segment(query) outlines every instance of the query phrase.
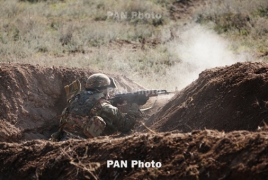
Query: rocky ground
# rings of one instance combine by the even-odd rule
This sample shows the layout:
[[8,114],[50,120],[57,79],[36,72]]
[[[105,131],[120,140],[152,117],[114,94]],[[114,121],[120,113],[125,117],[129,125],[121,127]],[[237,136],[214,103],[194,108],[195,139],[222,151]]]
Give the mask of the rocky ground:
[[[57,117],[66,104],[66,99],[63,86],[78,78],[84,84],[87,76],[95,72],[89,69],[45,67],[22,64],[1,64],[0,65],[0,90],[1,94],[0,103],[0,142],[0,179],[118,179],[267,179],[268,175],[267,150],[268,145],[267,120],[267,110],[266,106],[268,99],[266,91],[268,84],[268,65],[264,63],[238,63],[231,66],[211,69],[202,72],[197,80],[170,98],[160,98],[154,108],[144,113],[144,118],[138,122],[135,129],[128,134],[118,134],[83,140],[70,140],[62,142],[52,142],[48,140],[51,133],[57,129],[58,121]],[[108,74],[116,79],[120,90],[142,89],[142,87],[126,77]],[[142,168],[137,166],[131,167],[132,160],[139,160],[141,164],[148,161],[147,165],[155,166],[155,162],[161,163],[161,167]],[[113,167],[107,167],[109,160],[127,161],[127,167],[123,168]],[[145,123],[146,127],[141,123]]]

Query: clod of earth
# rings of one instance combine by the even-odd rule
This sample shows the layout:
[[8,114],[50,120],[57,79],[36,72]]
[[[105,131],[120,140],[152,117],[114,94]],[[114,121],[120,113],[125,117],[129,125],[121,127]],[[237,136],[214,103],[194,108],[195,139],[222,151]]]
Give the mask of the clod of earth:
[[[266,90],[268,85],[268,65],[264,63],[238,63],[231,66],[211,69],[202,72],[197,80],[181,91],[165,104],[161,102],[153,109],[146,114],[145,124],[148,128],[138,125],[130,134],[98,137],[93,139],[77,140],[70,140],[63,142],[48,142],[49,135],[57,129],[58,121],[56,117],[66,105],[66,99],[63,86],[78,78],[83,85],[87,77],[95,72],[89,69],[44,67],[25,64],[1,64],[0,66],[0,90],[1,94],[0,103],[0,142],[0,179],[137,179],[264,179],[268,177],[267,155],[268,143],[267,139],[268,133],[266,124],[268,95]],[[110,74],[117,81],[119,88],[128,90],[143,88],[126,77]],[[138,160],[142,162],[161,162],[161,168],[141,168],[137,167],[131,168],[130,164],[132,160]],[[125,160],[129,166],[125,168],[107,168],[107,160]],[[161,109],[158,105],[164,105]]]

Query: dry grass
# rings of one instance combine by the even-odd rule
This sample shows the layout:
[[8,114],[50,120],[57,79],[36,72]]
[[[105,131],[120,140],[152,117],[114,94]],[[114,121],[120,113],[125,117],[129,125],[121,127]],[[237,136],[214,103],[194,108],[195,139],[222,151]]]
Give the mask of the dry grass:
[[[145,5],[140,1],[135,1],[128,3],[122,0],[118,2],[101,0],[92,2],[88,1],[38,1],[38,3],[29,3],[34,1],[18,2],[14,0],[1,2],[0,13],[0,49],[4,57],[10,54],[15,55],[19,58],[27,57],[40,52],[56,55],[62,55],[69,52],[83,52],[89,47],[93,46],[98,47],[111,42],[118,38],[134,41],[137,41],[141,38],[150,38],[156,30],[154,27],[164,22],[164,17],[159,20],[149,19],[130,18],[117,20],[113,17],[107,18],[107,12],[129,12],[136,11],[145,12],[147,8],[156,13],[160,13],[164,16],[169,16],[161,7],[149,1]],[[16,48],[18,46],[23,48]]]
[[[123,1],[125,0],[111,1],[102,0],[96,1],[89,1],[85,0],[77,1],[50,0],[46,1],[29,0],[22,1],[10,0],[10,1],[0,1],[0,45],[1,61],[8,62],[18,62],[72,67],[88,67],[111,72],[117,72],[127,75],[136,79],[165,74],[166,68],[178,61],[177,57],[166,49],[166,45],[161,45],[161,40],[165,41],[168,38],[163,38],[162,34],[166,32],[170,25],[168,12],[164,5],[165,1]],[[134,12],[161,14],[162,18],[159,19],[155,18],[132,18],[130,14]],[[153,49],[145,45],[141,50],[140,42],[144,39],[159,39],[160,45]],[[125,40],[138,45],[134,52],[132,46],[118,46],[115,42]],[[127,18],[122,18],[114,16],[108,17],[108,12],[117,13],[123,12],[128,14]],[[149,87],[155,86],[161,78],[150,83]]]
[[[70,54],[69,56],[59,56],[57,57],[49,55],[44,56],[43,53],[30,57],[16,59],[16,57],[12,56],[13,60],[17,62],[27,63],[35,61],[37,64],[47,66],[63,66],[68,67],[89,68],[98,69],[104,72],[110,72],[119,73],[131,78],[142,84],[145,84],[147,88],[157,88],[161,89],[166,88],[173,91],[175,87],[173,83],[167,85],[166,80],[166,76],[168,75],[171,64],[176,64],[180,62],[177,56],[176,52],[170,50],[173,45],[172,42],[168,45],[169,44],[157,46],[155,49],[149,48],[145,51],[139,48],[135,50],[132,49],[132,46],[127,46],[119,48],[117,44],[107,45],[108,46],[103,45],[101,48],[95,47],[91,47],[85,54],[81,53],[78,53],[74,55]],[[149,76],[151,78],[148,80]]]
[[[77,153],[69,146],[70,147],[65,148],[65,149],[61,149],[61,153],[66,156],[70,160],[70,164],[74,165],[77,169],[77,173],[78,175],[79,171],[85,171],[89,173],[95,180],[98,180],[99,178],[96,172],[100,167],[101,166],[100,163],[96,162],[82,162],[85,160],[82,160],[88,157],[87,153],[88,149],[87,145],[86,148],[86,150],[84,156],[85,157],[79,157]],[[86,179],[91,179],[91,178],[85,175],[84,175]],[[75,156],[76,158],[72,157]],[[65,150],[66,148],[68,150]]]
[[254,1],[246,0],[227,0],[223,1],[219,0],[207,0],[207,4],[196,12],[195,17],[197,21],[202,24],[208,25],[213,29],[220,34],[222,34],[233,41],[233,50],[239,53],[242,51],[249,51],[253,53],[261,56],[262,53],[268,53],[268,43],[265,37],[268,33],[268,1],[264,0],[258,0]]
[[[176,0],[141,0],[129,1],[121,0],[113,1],[101,0],[97,1],[79,0],[14,0],[2,1],[0,3],[0,53],[2,62],[18,62],[39,64],[49,66],[88,67],[123,74],[137,81],[148,88],[166,88],[172,91],[180,79],[175,76],[177,72],[176,67],[180,65],[182,55],[176,52],[176,48],[181,42],[177,40],[171,40],[171,30],[181,33],[180,29],[185,29],[184,20],[178,21],[171,21],[169,14],[169,9]],[[264,0],[251,1],[247,0],[243,1],[236,0],[232,1],[207,0],[207,5],[197,10],[193,17],[198,22],[214,30],[232,42],[230,49],[237,53],[253,53],[261,56],[267,53],[268,42],[264,37],[268,34],[267,11],[268,3]],[[131,18],[132,12],[161,14],[162,18]],[[149,43],[142,43],[146,41],[157,43],[154,47]],[[126,18],[122,17],[120,13],[128,14]],[[123,41],[128,43],[119,44]],[[111,17],[109,13],[114,13]]]

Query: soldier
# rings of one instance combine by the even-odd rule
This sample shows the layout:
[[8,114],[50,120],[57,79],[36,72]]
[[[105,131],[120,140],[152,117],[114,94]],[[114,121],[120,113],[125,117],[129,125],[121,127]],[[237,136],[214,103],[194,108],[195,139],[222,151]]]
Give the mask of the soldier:
[[109,96],[109,88],[116,88],[116,85],[113,79],[102,73],[98,73],[92,75],[87,79],[85,89],[77,93],[72,97],[68,101],[68,106],[63,110],[62,115],[60,122],[60,126],[59,131],[51,135],[51,140],[54,141],[65,140],[71,137],[78,138],[89,138],[96,137],[102,135],[108,135],[118,131],[124,132],[128,132],[133,127],[135,123],[137,118],[141,117],[141,112],[137,104],[133,103],[126,114],[124,115],[119,111],[117,107],[111,105],[111,104],[107,99]]

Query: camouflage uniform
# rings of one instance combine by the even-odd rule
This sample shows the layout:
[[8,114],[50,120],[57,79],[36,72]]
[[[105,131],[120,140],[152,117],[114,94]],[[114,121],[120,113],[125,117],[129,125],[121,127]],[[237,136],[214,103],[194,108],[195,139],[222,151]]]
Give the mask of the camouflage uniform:
[[[64,117],[61,119],[61,123],[63,130],[72,133],[76,134],[82,137],[95,137],[101,135],[102,133],[107,135],[113,133],[118,130],[122,132],[126,132],[130,130],[134,126],[135,122],[135,118],[137,117],[137,114],[130,111],[124,116],[118,109],[118,108],[111,105],[109,101],[104,98],[98,98],[101,96],[105,96],[101,93],[96,93],[91,95],[92,101],[91,103],[93,107],[84,109],[88,109],[88,112],[84,112],[84,114],[74,113],[69,113],[70,110],[67,108],[64,113]],[[81,94],[91,92],[89,91],[82,91]]]
[[[111,105],[111,103],[105,98],[105,94],[98,90],[93,90],[92,86],[97,87],[96,82],[101,82],[99,81],[104,79],[102,78],[98,81],[93,81],[89,78],[86,85],[86,90],[81,91],[70,99],[69,104],[63,111],[62,116],[60,123],[60,131],[63,131],[72,136],[76,136],[84,138],[96,137],[102,135],[108,135],[113,133],[117,131],[127,132],[133,127],[135,123],[137,118],[141,115],[137,105],[133,104],[126,115],[122,114],[117,107]],[[53,133],[52,140],[56,141],[57,137]],[[102,88],[106,83],[101,81]],[[106,84],[112,84],[109,80]],[[115,83],[113,82],[113,86],[115,87]],[[94,77],[93,80],[97,80]]]

